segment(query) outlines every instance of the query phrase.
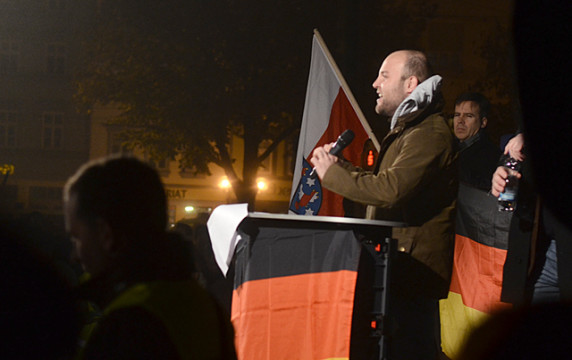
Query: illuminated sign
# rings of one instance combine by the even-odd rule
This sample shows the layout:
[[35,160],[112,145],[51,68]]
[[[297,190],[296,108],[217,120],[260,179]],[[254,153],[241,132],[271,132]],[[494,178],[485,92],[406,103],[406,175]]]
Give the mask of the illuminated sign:
[[185,199],[185,198],[187,191],[186,189],[166,189],[166,194],[168,199]]

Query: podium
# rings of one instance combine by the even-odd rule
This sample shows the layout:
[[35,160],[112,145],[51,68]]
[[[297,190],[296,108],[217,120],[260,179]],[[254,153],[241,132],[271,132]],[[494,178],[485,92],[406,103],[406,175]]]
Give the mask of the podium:
[[[380,359],[385,359],[385,346],[384,331],[389,270],[395,249],[395,242],[391,238],[391,228],[405,224],[394,222],[347,218],[249,213],[238,226],[236,232],[240,239],[237,243],[231,268],[234,273],[234,282],[231,319],[235,328],[238,359],[349,359],[350,347],[361,347],[360,340],[365,337],[367,343],[373,341]],[[367,322],[367,332],[355,325],[365,317]],[[361,288],[367,288],[366,294],[373,299],[360,300]],[[356,309],[357,304],[371,304],[369,309]]]

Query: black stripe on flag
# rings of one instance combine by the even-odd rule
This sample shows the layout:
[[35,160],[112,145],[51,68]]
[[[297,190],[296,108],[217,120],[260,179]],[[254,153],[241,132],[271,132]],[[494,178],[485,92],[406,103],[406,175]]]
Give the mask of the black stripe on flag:
[[360,251],[360,244],[352,230],[315,230],[275,227],[263,227],[254,235],[240,234],[242,239],[237,246],[235,254],[235,278],[234,285],[235,289],[247,281],[264,279],[285,276],[345,270],[357,271]]
[[456,228],[456,233],[484,245],[500,249],[506,250],[508,246],[508,231],[512,214],[511,212],[502,212],[498,210],[497,198],[482,190],[477,189],[468,185],[460,184],[457,205]]

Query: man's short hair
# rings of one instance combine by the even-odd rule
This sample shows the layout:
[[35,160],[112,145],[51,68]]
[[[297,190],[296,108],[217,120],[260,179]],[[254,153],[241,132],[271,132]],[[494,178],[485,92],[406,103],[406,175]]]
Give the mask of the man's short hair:
[[434,74],[431,65],[428,60],[426,55],[423,52],[415,50],[406,50],[407,55],[407,59],[405,63],[403,68],[402,79],[406,79],[410,76],[416,76],[419,80],[420,83],[424,81]]
[[486,97],[480,93],[474,92],[466,92],[457,97],[455,102],[455,106],[459,105],[463,102],[470,101],[475,103],[479,108],[479,112],[480,120],[488,116],[490,111],[491,106],[490,103]]
[[99,219],[105,220],[116,234],[127,239],[137,236],[153,236],[166,230],[167,222],[167,201],[163,185],[157,172],[147,164],[133,157],[113,156],[87,163],[78,170],[68,181],[64,189],[64,201],[68,202],[71,196],[75,196],[76,202],[76,214],[80,219],[89,222]]

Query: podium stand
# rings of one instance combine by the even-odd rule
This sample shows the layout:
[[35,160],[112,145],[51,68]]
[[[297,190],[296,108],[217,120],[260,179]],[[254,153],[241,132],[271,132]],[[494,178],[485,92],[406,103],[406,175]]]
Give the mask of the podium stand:
[[[240,359],[314,359],[349,358],[351,342],[358,332],[352,331],[352,315],[355,321],[354,304],[359,301],[360,286],[369,286],[368,296],[373,296],[373,307],[367,311],[370,325],[366,334],[359,334],[374,339],[380,359],[385,359],[384,316],[386,312],[387,280],[395,245],[391,237],[391,228],[404,225],[399,223],[348,218],[251,213],[238,225],[237,232],[241,239],[237,244],[233,261],[234,283],[231,318],[235,327],[237,351]],[[366,283],[361,285],[358,280],[358,269],[369,272]],[[360,265],[360,253],[362,260],[368,256],[367,267]]]

